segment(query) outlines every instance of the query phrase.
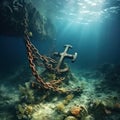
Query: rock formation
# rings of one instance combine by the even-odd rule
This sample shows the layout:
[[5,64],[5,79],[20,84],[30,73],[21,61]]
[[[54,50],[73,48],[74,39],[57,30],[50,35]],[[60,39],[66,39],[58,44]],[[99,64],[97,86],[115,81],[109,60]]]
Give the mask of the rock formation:
[[[23,36],[24,26],[23,22],[25,13],[23,7],[23,0],[10,0],[12,1],[6,0],[1,0],[0,3],[0,27],[1,25],[0,33],[1,35],[18,36]],[[29,22],[28,20],[29,30],[33,35],[34,37],[36,36],[40,36],[41,39],[53,39],[54,33],[55,33],[53,25],[49,19],[45,16],[41,15],[33,5],[32,3],[26,3],[26,6],[28,14]]]

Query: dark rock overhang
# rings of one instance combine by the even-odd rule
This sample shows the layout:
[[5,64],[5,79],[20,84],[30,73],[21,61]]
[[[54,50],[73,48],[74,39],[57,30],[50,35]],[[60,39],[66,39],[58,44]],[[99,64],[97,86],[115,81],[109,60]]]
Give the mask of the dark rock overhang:
[[[6,0],[1,0],[0,3],[0,33],[1,35],[14,36],[22,36],[24,32],[24,24],[23,24],[25,13],[23,7],[23,1],[21,0],[10,0],[12,1]],[[52,39],[54,35],[55,31],[54,32],[54,27],[50,20],[45,16],[41,15],[33,5],[32,3],[26,3],[26,6],[28,14],[29,21],[28,22],[29,30],[33,35],[34,36],[40,36],[42,40],[43,39]]]

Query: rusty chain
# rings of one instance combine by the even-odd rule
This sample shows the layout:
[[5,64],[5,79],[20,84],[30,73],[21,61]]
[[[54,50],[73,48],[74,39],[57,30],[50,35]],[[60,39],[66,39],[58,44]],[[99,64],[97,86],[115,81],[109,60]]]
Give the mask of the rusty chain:
[[[31,43],[29,35],[28,26],[28,21],[29,23],[28,17],[28,13],[26,7],[24,6],[25,17],[24,18],[24,38],[27,51],[29,63],[30,65],[30,67],[32,71],[33,76],[35,77],[38,83],[35,84],[39,86],[37,87],[41,86],[41,87],[46,89],[55,91],[61,93],[75,92],[75,91],[79,92],[80,90],[80,88],[72,89],[66,89],[68,90],[59,87],[59,86],[65,78],[61,77],[56,80],[52,80],[49,82],[45,82],[43,78],[41,77],[37,71],[37,65],[43,66],[48,70],[53,71],[51,72],[57,73],[55,67],[54,69],[53,64],[54,64],[58,63],[53,59],[51,58],[40,54],[36,47]],[[40,65],[39,63],[38,60],[39,61],[41,61]],[[35,86],[34,83],[31,85]]]
[[53,89],[51,90],[60,92],[62,91],[59,89],[58,84],[59,84],[65,79],[63,78],[62,77],[56,80],[52,80],[49,82],[44,82],[43,78],[39,75],[36,69],[36,67],[35,60],[39,60],[43,62],[43,64],[45,67],[45,68],[54,72],[55,72],[55,67],[54,69],[52,64],[55,64],[56,62],[55,60],[49,57],[41,55],[38,51],[36,47],[31,43],[28,30],[28,16],[26,7],[25,6],[25,11],[24,26],[24,37],[27,50],[28,58],[30,66],[30,67],[32,71],[33,77],[34,75],[38,83],[40,83],[41,86],[46,89]]

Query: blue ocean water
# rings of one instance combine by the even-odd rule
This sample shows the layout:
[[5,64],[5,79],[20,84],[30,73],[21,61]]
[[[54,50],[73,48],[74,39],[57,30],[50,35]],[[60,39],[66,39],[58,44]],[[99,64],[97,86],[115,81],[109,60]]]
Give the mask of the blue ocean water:
[[[75,50],[78,54],[78,57],[75,64],[74,65],[80,69],[80,68],[87,67],[91,67],[99,64],[108,63],[119,63],[120,59],[120,39],[119,32],[120,34],[119,7],[119,1],[113,2],[115,1],[95,1],[91,2],[86,0],[81,1],[77,0],[76,2],[71,0],[72,1],[51,1],[47,2],[46,0],[41,0],[40,2],[36,1],[32,1],[35,6],[38,10],[43,12],[42,14],[48,15],[51,19],[56,31],[55,37],[55,41],[53,42],[56,51],[62,51],[65,44],[70,44],[74,47],[73,48],[70,52],[75,52]],[[15,65],[22,64],[23,64],[24,61],[25,63],[26,55],[23,37],[19,38],[2,36],[0,38],[1,66],[1,70],[12,67]],[[36,45],[39,49],[42,54],[49,52],[49,48],[52,47],[51,42],[43,41],[40,44],[40,38],[35,38],[35,36],[33,41],[34,43],[36,40]],[[101,11],[101,15],[97,18],[99,16],[95,15],[100,13]],[[56,10],[57,8],[58,6],[58,11]],[[41,4],[43,5],[41,8]],[[53,5],[53,7],[51,6],[49,5]],[[50,11],[48,10],[51,9]]]
[[[71,71],[76,74],[80,74],[81,70],[97,68],[103,64],[118,65],[120,64],[120,0],[115,0],[117,1],[111,0],[72,0],[32,0],[26,2],[31,2],[35,7],[43,16],[47,16],[53,24],[55,30],[55,34],[52,40],[48,38],[44,40],[38,36],[29,37],[31,41],[38,50],[40,54],[48,56],[52,55],[53,52],[63,52],[64,48],[66,44],[72,45],[73,48],[68,51],[69,54],[74,54],[76,51],[78,54],[77,58],[73,64],[70,59],[65,59],[65,61],[70,67]],[[26,48],[25,43],[23,36],[18,37],[14,36],[0,35],[0,79],[1,89],[3,89],[2,85],[5,84],[3,80],[10,81],[5,85],[9,86],[12,81],[12,79],[15,86],[10,88],[14,93],[14,90],[19,83],[18,79],[19,80],[28,81],[28,76],[32,76],[32,72],[30,71]],[[109,71],[106,75],[113,74],[114,78],[116,78],[116,72],[118,76],[119,70],[116,66],[117,69],[111,70],[109,74]],[[119,85],[113,87],[113,83],[110,82],[109,85],[116,89],[117,89]],[[12,77],[14,75],[19,76],[17,80]],[[114,80],[109,77],[105,79]],[[80,78],[84,80],[84,76]],[[119,82],[119,78],[115,81]],[[104,71],[100,70],[104,73]],[[79,75],[76,77],[80,77]]]
[[[56,28],[57,33],[56,34],[56,41],[55,39],[53,43],[52,42],[48,40],[40,42],[40,38],[34,38],[32,42],[36,44],[35,45],[39,50],[41,54],[49,54],[53,46],[51,45],[54,44],[55,48],[55,49],[51,51],[52,52],[56,51],[61,52],[64,50],[64,45],[69,44],[73,46],[73,49],[70,49],[70,53],[78,52],[78,57],[76,61],[73,65],[79,68],[80,69],[85,67],[91,67],[102,64],[107,63],[109,63],[118,64],[120,60],[120,35],[119,37],[120,29],[120,23],[117,19],[117,17],[116,16],[116,20],[106,21],[103,23],[94,23],[86,25],[80,25],[82,24],[75,25],[73,24],[69,26],[69,24],[71,23],[65,23],[61,25],[57,24],[59,25]],[[0,38],[0,42],[1,66],[1,71],[11,68],[14,68],[14,66],[19,66],[20,64],[24,64],[27,60],[26,50],[23,38],[21,38],[1,36]],[[67,28],[68,25],[69,27]]]

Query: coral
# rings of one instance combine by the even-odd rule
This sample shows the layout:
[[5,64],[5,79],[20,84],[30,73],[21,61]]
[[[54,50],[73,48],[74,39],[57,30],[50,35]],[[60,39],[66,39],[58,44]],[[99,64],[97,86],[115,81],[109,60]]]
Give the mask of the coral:
[[73,100],[74,95],[72,94],[68,94],[63,101],[59,102],[56,106],[57,110],[60,111],[64,112],[65,106],[66,105],[71,101],[72,98]]
[[56,109],[59,111],[64,112],[65,106],[63,103],[64,102],[60,102],[56,105]]
[[75,106],[70,109],[71,114],[75,116],[79,116],[81,111],[83,110],[79,107],[77,106]]
[[74,95],[75,94],[68,94],[63,101],[63,104],[66,105],[73,99]]
[[[32,119],[30,120],[53,120],[57,120],[57,119],[56,115],[55,117],[56,114],[54,114],[55,107],[54,103],[46,103],[48,104],[44,103],[39,103],[41,104],[35,104],[33,108],[33,110]],[[63,119],[59,119],[58,120],[62,120]]]
[[16,106],[17,113],[16,111],[18,119],[24,119],[31,118],[31,116],[33,111],[33,107],[31,105],[23,104],[18,104],[18,106]]
[[73,99],[74,95],[72,94],[68,94],[65,99],[68,101],[71,101],[69,100]]
[[21,96],[20,97],[21,101],[25,101],[24,102],[26,101],[26,103],[33,103],[35,100],[34,96],[34,92],[30,87],[30,83],[29,82],[25,83],[25,86],[23,86],[19,85],[19,88]]
[[28,114],[32,113],[33,109],[34,108],[30,105],[26,106],[25,110],[26,108],[26,113]]
[[46,78],[50,80],[55,80],[56,78],[56,74],[52,73],[48,73],[47,75],[46,73]]
[[70,112],[72,115],[76,117],[82,119],[80,120],[84,120],[87,115],[88,117],[88,112],[85,106],[79,105],[81,106],[75,106],[71,107]]

